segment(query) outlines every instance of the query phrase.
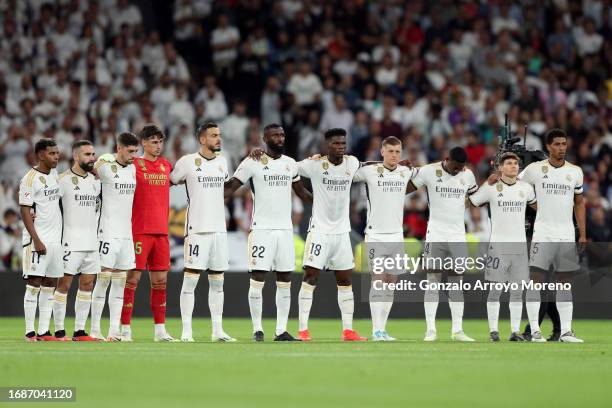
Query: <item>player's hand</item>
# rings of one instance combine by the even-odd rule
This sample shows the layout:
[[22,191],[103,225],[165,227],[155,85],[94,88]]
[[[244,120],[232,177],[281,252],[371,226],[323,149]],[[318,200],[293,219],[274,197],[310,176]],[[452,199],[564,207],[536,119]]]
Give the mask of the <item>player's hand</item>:
[[44,244],[39,240],[34,240],[34,246],[35,252],[36,252],[40,255],[45,255],[46,253],[46,248]]
[[499,180],[499,176],[497,173],[493,173],[488,177],[487,182],[490,185],[494,185]]
[[265,153],[263,149],[259,148],[255,148],[249,153],[249,157],[254,160],[257,161],[261,160],[260,159],[264,154]]
[[578,238],[578,242],[577,247],[578,253],[584,253],[584,252],[586,248],[587,239],[585,236],[581,236]]
[[308,160],[320,160],[322,156],[320,155],[322,154],[316,154],[314,155],[313,155],[309,157],[308,156]]
[[105,153],[98,158],[98,160],[110,163],[112,163],[116,162],[116,158],[115,158],[114,154],[110,153]]
[[412,162],[411,164],[410,160],[406,159],[401,161],[400,160],[399,165],[401,165],[407,167],[412,167]]

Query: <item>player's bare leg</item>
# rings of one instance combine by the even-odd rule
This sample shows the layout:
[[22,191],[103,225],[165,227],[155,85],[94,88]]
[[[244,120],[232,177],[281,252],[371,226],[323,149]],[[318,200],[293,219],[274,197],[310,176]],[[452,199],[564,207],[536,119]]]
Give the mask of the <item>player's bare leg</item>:
[[298,295],[299,313],[299,326],[298,337],[303,341],[312,341],[308,328],[308,322],[313,299],[313,294],[320,275],[320,270],[309,266],[304,266],[304,275],[302,284]]
[[121,320],[121,341],[132,341],[131,326],[131,318],[133,311],[135,295],[135,292],[141,277],[141,271],[135,270],[130,270],[127,274],[126,282],[124,292],[124,299],[122,307],[120,322]]
[[38,334],[39,340],[48,341],[56,341],[55,337],[50,334],[49,329],[53,306],[53,295],[57,284],[58,278],[43,277],[41,284],[38,304],[39,306],[39,315]]
[[27,278],[24,299],[25,337],[25,341],[38,341],[35,330],[35,320],[39,299],[40,289],[43,277],[33,276]]
[[265,282],[265,271],[252,271],[250,274],[250,283],[248,297],[249,306],[253,327],[253,340],[259,342],[264,340],[264,334],[262,324],[262,293]]
[[106,293],[112,278],[112,269],[104,268],[97,274],[95,285],[92,293],[91,312],[91,337],[94,337],[100,340],[107,340],[102,334],[101,327],[101,319],[106,300]]
[[556,304],[559,312],[561,325],[561,335],[559,339],[560,342],[583,343],[583,340],[576,337],[572,329],[573,299],[572,301],[571,281],[574,273],[570,272],[566,272],[562,273],[556,273],[556,283],[570,283],[570,289],[566,290],[557,290],[556,297]]
[[166,330],[165,323],[166,307],[167,291],[166,291],[168,271],[150,271],[149,273],[151,284],[150,300],[151,310],[153,314],[155,329],[155,335],[154,340],[156,341],[171,342],[178,341],[168,334]]
[[[539,323],[539,314],[541,299],[539,290],[527,289],[525,296],[527,314],[531,330],[531,342],[546,342],[546,339],[542,335]],[[532,267],[530,271],[530,278],[536,283],[542,283],[545,281],[546,271],[538,268]]]
[[287,325],[291,302],[291,272],[276,272],[276,294],[275,299],[277,314],[275,337],[274,341],[302,341],[295,338],[287,332]]

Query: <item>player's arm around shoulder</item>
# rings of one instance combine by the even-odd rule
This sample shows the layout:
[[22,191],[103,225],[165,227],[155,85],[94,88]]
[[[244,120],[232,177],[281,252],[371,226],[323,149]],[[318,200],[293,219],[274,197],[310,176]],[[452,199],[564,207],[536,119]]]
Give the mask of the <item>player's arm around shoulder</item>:
[[253,171],[253,166],[255,162],[251,157],[246,157],[239,165],[234,174],[224,185],[224,198],[227,203],[236,191],[252,177]]
[[[473,207],[479,207],[484,205],[489,202],[489,194],[493,186],[489,185],[486,180],[476,191],[468,196],[466,201]],[[501,181],[498,181],[497,184],[501,184]]]
[[185,155],[180,158],[172,169],[169,176],[170,181],[172,185],[177,185],[185,183],[186,176],[185,165],[187,161],[188,155]]

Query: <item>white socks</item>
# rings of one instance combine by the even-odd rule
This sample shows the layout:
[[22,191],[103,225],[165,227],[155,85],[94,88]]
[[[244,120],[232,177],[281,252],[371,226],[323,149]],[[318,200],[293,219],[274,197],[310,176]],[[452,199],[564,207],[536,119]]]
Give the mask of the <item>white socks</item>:
[[522,317],[522,289],[521,290],[511,291],[510,292],[509,307],[510,313],[510,317],[511,333],[520,332],[520,325]]
[[127,273],[124,271],[119,272],[112,272],[111,281],[111,286],[108,299],[109,307],[110,325],[109,332],[109,336],[120,336],[120,322],[122,309],[123,305],[125,284],[126,284]]
[[55,288],[53,287],[49,287],[41,286],[40,290],[39,301],[39,315],[38,334],[43,334],[49,331],[49,326],[53,308],[53,296]]
[[24,296],[24,307],[25,329],[26,334],[35,331],[35,322],[36,312],[38,304],[38,300],[40,289],[39,287],[35,287],[27,284]]
[[308,321],[313,299],[313,294],[315,287],[314,285],[311,285],[306,282],[302,282],[298,297],[299,313],[299,331],[308,330]]
[[67,300],[67,293],[62,293],[57,290],[56,289],[53,298],[53,309],[54,327],[55,331],[65,330],[64,324],[65,320]]
[[556,294],[556,305],[559,313],[561,330],[561,335],[571,331],[572,329],[572,319],[573,309],[572,294],[571,290],[558,290]]
[[276,284],[277,287],[275,300],[276,300],[277,315],[276,328],[276,335],[279,335],[286,331],[287,331],[287,325],[291,302],[291,282],[285,282],[277,281]]
[[106,292],[111,280],[111,272],[104,271],[99,273],[98,273],[94,289],[92,293],[91,312],[91,332],[95,334],[101,334],[100,322],[106,299]]
[[386,331],[386,323],[393,303],[394,291],[386,289],[384,290],[376,290],[373,285],[374,281],[372,281],[372,285],[370,289],[369,299],[372,322],[372,332],[373,334],[378,331]]
[[540,332],[541,330],[539,324],[540,295],[540,290],[529,290],[529,288],[526,292],[526,309],[531,331],[531,333]]
[[[448,294],[449,300],[449,305],[451,313],[452,323],[452,333],[457,333],[463,331],[462,326],[464,307],[464,298],[462,290],[449,290]],[[449,283],[453,282],[459,284],[463,278],[460,276],[449,276],[448,281]]]
[[342,318],[342,322],[343,330],[352,330],[353,317],[354,311],[354,297],[351,284],[348,286],[337,286],[338,290],[338,303],[340,310]]
[[[209,284],[208,301],[212,325],[212,334],[219,335],[223,333],[222,323],[222,319],[224,303],[224,293],[223,289],[224,281],[224,277],[223,273],[218,274],[209,274],[208,277]],[[191,323],[191,313],[189,319]],[[193,305],[191,309],[193,311]]]
[[264,286],[264,282],[261,282],[250,279],[250,285],[248,295],[249,307],[253,325],[253,332],[263,331],[262,322],[262,290]]
[[92,297],[92,292],[88,291],[84,291],[78,290],[77,293],[75,303],[75,326],[74,331],[85,330],[86,321],[89,314]]
[[[439,300],[439,292],[437,289],[433,290],[429,289],[425,291],[424,298],[424,307],[426,323],[427,327],[427,331],[436,331],[436,316]],[[428,273],[427,278],[428,282],[432,283],[437,283],[441,282],[441,274],[437,273]]]
[[180,295],[180,306],[182,325],[182,338],[188,338],[192,337],[192,317],[195,300],[195,289],[200,277],[200,273],[195,273],[185,272]]

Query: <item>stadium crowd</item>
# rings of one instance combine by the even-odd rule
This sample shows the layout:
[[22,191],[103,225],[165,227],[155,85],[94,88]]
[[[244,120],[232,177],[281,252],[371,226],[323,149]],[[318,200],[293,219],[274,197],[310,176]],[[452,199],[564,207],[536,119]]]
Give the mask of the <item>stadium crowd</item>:
[[[395,135],[404,142],[404,156],[417,166],[442,159],[450,147],[465,146],[470,163],[481,183],[490,171],[490,160],[497,151],[497,133],[506,113],[521,138],[527,124],[526,147],[543,150],[543,136],[548,128],[563,127],[571,138],[568,160],[583,168],[589,239],[609,242],[612,237],[612,40],[612,14],[609,0],[498,1],[296,0],[176,0],[172,2],[130,2],[126,0],[1,0],[0,5],[0,253],[4,267],[18,269],[21,246],[16,187],[20,179],[35,162],[32,145],[43,136],[56,139],[63,157],[58,171],[67,170],[72,141],[90,139],[99,154],[114,150],[114,136],[123,131],[137,131],[146,122],[160,123],[168,135],[165,154],[171,161],[198,149],[193,129],[205,119],[219,122],[223,135],[223,150],[234,167],[254,147],[260,146],[262,126],[275,122],[283,124],[287,137],[287,153],[299,160],[321,151],[322,129],[339,126],[349,131],[349,151],[363,161],[380,159],[379,148],[383,137]],[[418,193],[406,198],[405,236],[423,238],[427,220],[426,194]],[[230,229],[247,229],[251,196],[245,191],[228,208]],[[488,238],[488,218],[485,210],[475,209],[465,212],[468,231],[481,238]],[[363,232],[366,200],[361,189],[355,187],[352,220],[355,232]],[[308,208],[294,220],[307,219]]]

